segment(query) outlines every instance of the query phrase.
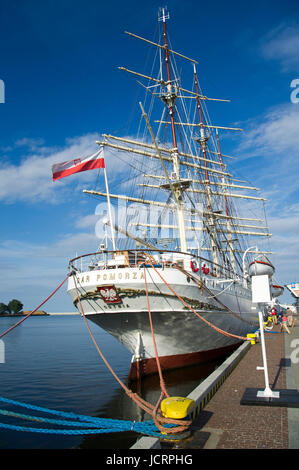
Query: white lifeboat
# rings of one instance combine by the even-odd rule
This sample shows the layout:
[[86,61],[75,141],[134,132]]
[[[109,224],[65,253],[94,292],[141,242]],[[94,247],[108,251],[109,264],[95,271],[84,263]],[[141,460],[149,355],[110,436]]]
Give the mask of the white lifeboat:
[[271,288],[271,293],[272,297],[277,297],[282,295],[284,291],[284,287],[277,285],[272,285]]
[[249,274],[250,276],[263,275],[267,275],[271,277],[274,273],[275,269],[273,265],[268,261],[255,259],[252,263],[249,264]]

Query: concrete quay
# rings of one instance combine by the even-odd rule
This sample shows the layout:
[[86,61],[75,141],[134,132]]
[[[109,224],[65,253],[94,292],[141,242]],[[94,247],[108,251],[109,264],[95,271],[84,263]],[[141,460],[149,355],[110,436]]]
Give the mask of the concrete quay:
[[[265,386],[264,372],[255,368],[263,365],[262,358],[261,343],[259,342],[251,347],[217,392],[195,419],[192,426],[192,436],[178,444],[175,448],[195,449],[199,448],[208,449],[299,449],[299,408],[246,405],[240,405],[244,393],[247,388],[256,388],[264,390]],[[295,353],[295,348],[299,346],[299,325],[297,321],[289,336],[285,331],[281,333],[279,325],[270,332],[265,334],[265,339],[270,389],[274,390],[281,389],[299,389],[299,364],[291,360],[291,355]],[[299,349],[296,357],[299,362]]]
[[[257,388],[264,391],[265,385],[264,371],[255,369],[263,364],[261,345],[259,340],[255,345],[245,342],[215,371],[194,390],[187,396],[196,400],[196,406],[193,413],[193,420],[190,437],[176,443],[145,437],[140,439],[131,449],[217,449],[299,449],[299,408],[293,408],[278,406],[240,405],[241,400],[247,388]],[[265,340],[270,388],[274,391],[281,389],[299,389],[299,317],[289,336],[285,331],[280,332],[280,327],[276,326],[269,332],[265,332]]]

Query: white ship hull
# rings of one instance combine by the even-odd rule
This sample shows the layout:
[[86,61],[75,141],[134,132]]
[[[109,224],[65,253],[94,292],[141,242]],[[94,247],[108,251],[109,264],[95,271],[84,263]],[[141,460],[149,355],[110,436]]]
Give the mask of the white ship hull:
[[[156,268],[146,267],[146,276],[154,333],[161,365],[163,369],[171,369],[196,363],[220,356],[241,342],[241,339],[226,335],[218,329],[233,335],[243,337],[257,328],[257,312],[251,304],[251,291],[238,283],[208,275],[203,278],[204,287],[199,289],[198,284],[176,268]],[[144,268],[117,267],[119,268],[87,271],[76,275],[77,292],[73,277],[69,278],[68,292],[78,309],[77,295],[79,292],[81,305],[85,316],[118,339],[133,355],[129,378],[134,379],[139,375],[146,375],[157,371],[152,333],[150,326],[145,284]],[[109,287],[115,290],[119,301],[115,303],[107,303],[100,293],[101,289],[106,291]],[[176,293],[202,317],[214,326],[208,325],[185,306],[169,288],[164,281],[168,283]],[[164,280],[158,276],[158,271],[162,276]],[[192,273],[193,278],[198,276]],[[221,302],[216,300],[215,295]]]

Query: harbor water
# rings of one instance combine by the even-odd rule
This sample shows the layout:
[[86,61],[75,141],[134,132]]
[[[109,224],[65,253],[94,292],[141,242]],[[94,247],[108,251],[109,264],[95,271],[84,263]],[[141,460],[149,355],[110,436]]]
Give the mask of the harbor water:
[[[0,365],[0,396],[7,398],[61,411],[69,411],[98,417],[140,421],[149,418],[129,398],[103,362],[92,341],[82,317],[78,315],[49,315],[29,318],[3,338],[6,359]],[[62,449],[79,448],[128,449],[136,440],[139,435],[133,432],[102,434],[87,436],[68,436],[41,434],[0,429],[0,449]],[[167,389],[170,395],[186,396],[220,364],[220,360],[169,372],[164,374]],[[98,327],[90,323],[91,329],[100,348],[119,377],[128,386],[127,378],[130,366],[131,354],[112,337]],[[155,404],[160,396],[159,377],[155,375],[143,379],[140,386],[134,383],[128,385],[134,391],[138,391],[144,399]],[[0,318],[0,334],[15,324],[18,318]],[[33,426],[32,422],[23,421],[22,426]],[[0,416],[1,422],[8,422],[4,417]]]

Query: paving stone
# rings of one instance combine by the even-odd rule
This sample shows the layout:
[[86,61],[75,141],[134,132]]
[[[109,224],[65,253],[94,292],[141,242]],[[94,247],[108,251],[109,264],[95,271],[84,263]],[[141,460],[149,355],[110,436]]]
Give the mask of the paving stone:
[[[256,343],[249,350],[237,366],[198,416],[194,423],[193,442],[191,436],[188,445],[195,449],[198,432],[202,436],[209,430],[210,436],[202,448],[229,449],[247,449],[251,448],[288,449],[288,421],[287,408],[283,407],[249,406],[241,405],[240,402],[246,388],[256,388],[265,390],[264,372],[255,368],[262,365],[262,358],[261,343]],[[286,369],[288,365],[285,359],[284,332],[280,333],[279,327],[274,327],[271,335],[266,333],[266,347],[269,381],[272,390],[286,388]],[[203,444],[203,440],[199,441]]]

